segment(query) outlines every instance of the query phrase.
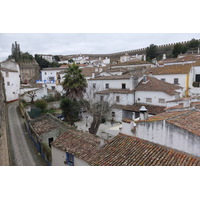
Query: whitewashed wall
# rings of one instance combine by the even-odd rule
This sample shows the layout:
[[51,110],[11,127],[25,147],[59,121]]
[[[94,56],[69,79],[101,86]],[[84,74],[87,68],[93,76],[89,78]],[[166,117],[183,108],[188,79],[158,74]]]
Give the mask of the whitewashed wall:
[[158,121],[154,122],[143,122],[137,123],[136,134],[137,137],[159,144],[188,153],[199,157],[200,155],[200,147],[199,149],[200,143],[200,137],[180,128],[169,123],[164,121]]
[[[173,96],[167,95],[167,94],[163,92],[150,91],[146,92],[148,91],[136,91],[135,95],[135,99],[136,103],[142,103],[161,106],[166,106],[166,101],[170,101],[175,99],[175,95]],[[159,98],[161,99],[165,99],[165,103],[159,103]],[[152,98],[152,102],[150,103],[151,102],[146,102],[146,98]],[[139,99],[141,100],[138,100]]]
[[[6,96],[6,100],[7,102],[19,99],[20,89],[20,81],[19,72],[8,72],[8,77],[6,77],[6,72],[4,71],[2,71],[2,75],[4,78],[5,92]],[[8,84],[9,82],[9,86]]]
[[[67,166],[64,162],[66,159],[66,152],[63,151],[59,149],[52,146],[52,166]],[[80,159],[76,157],[74,157],[74,166],[89,166],[89,164],[83,160]]]

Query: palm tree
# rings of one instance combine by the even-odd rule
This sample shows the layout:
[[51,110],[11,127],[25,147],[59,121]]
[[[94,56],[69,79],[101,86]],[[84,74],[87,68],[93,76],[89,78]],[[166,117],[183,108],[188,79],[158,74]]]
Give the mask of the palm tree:
[[78,68],[80,67],[78,65],[72,64],[67,70],[65,75],[64,78],[63,76],[64,80],[62,84],[63,88],[66,92],[66,96],[67,98],[75,100],[76,99],[81,99],[83,97],[83,93],[86,91],[87,83],[87,82],[82,73],[81,75],[82,70]]

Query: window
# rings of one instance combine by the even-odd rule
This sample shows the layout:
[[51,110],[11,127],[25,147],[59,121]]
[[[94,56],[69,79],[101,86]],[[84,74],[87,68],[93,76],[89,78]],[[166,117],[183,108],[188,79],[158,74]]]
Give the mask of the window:
[[66,161],[67,165],[72,166],[74,166],[74,156],[71,154],[67,152],[66,153]]
[[9,72],[6,72],[6,77],[9,77]]
[[126,84],[124,83],[122,83],[122,89],[126,89]]
[[112,117],[115,117],[115,112],[112,112]]
[[96,83],[93,83],[93,89],[96,89]]
[[120,102],[120,96],[116,96],[116,102]]
[[109,84],[107,82],[105,85],[106,90],[107,89],[109,89]]
[[180,84],[178,82],[178,78],[174,78],[174,84]]
[[159,98],[158,101],[160,103],[165,103],[165,99],[163,99]]
[[49,138],[48,141],[50,149],[51,147],[51,142],[53,142],[53,138]]
[[161,81],[165,82],[165,78],[161,78]]
[[55,90],[55,86],[50,87],[53,89],[51,90]]
[[152,98],[146,98],[146,102],[151,103],[152,103]]
[[7,82],[7,86],[10,86],[10,82]]
[[138,98],[138,101],[140,101],[140,98]]
[[45,76],[47,74],[45,71]]
[[104,100],[104,96],[100,96],[100,101],[103,101]]
[[54,83],[54,77],[49,77],[49,81],[53,81]]

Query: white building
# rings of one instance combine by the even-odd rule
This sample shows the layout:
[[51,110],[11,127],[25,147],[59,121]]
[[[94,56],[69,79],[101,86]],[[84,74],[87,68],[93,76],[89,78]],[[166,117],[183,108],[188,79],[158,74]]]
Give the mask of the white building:
[[20,89],[20,78],[19,65],[15,62],[11,60],[9,60],[0,63],[0,72],[1,72],[4,79],[4,84],[6,97],[6,101],[9,102],[14,101],[19,99]]
[[41,55],[43,59],[47,60],[49,62],[53,62],[54,60],[52,55]]
[[90,160],[93,155],[98,152],[98,151],[101,146],[100,142],[100,138],[96,136],[89,133],[87,133],[75,130],[67,130],[66,132],[59,137],[52,143],[51,142],[52,152],[52,166],[86,166],[90,165]]

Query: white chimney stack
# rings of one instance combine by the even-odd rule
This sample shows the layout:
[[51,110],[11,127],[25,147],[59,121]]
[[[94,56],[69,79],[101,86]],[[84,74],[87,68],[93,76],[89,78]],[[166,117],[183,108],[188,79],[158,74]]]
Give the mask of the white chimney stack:
[[146,120],[148,117],[147,108],[146,110],[145,106],[142,106],[140,109],[140,119],[142,120]]

